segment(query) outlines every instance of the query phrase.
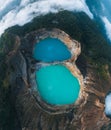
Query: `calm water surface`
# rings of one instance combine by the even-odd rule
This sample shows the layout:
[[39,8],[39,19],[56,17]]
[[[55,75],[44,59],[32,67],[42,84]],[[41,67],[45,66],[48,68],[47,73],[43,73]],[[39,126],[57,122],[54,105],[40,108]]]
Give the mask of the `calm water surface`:
[[44,67],[43,67],[38,71],[36,71],[36,74],[37,88],[43,100],[50,104],[61,105],[70,104],[74,103],[77,99],[79,95],[80,87],[79,83],[76,77],[74,77],[70,71],[65,66],[61,65],[52,65]]
[[39,43],[35,44],[35,46],[33,52],[33,56],[36,60],[46,62],[62,61],[67,60],[71,58],[71,54],[67,47],[63,42],[56,38],[49,38],[51,37],[45,39],[40,41]]

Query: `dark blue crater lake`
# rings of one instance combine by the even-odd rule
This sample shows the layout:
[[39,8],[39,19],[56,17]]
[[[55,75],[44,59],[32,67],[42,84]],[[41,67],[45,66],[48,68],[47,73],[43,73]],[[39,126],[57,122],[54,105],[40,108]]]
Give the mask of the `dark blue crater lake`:
[[71,54],[68,48],[63,42],[56,38],[49,38],[51,37],[47,38],[43,40],[42,40],[38,43],[35,44],[33,52],[33,56],[36,60],[46,62],[62,61],[67,60],[71,58]]

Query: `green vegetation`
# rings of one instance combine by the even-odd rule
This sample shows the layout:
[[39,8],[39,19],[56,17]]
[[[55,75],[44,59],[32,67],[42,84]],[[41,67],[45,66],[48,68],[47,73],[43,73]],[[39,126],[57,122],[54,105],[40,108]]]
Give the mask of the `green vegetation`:
[[8,68],[6,63],[7,57],[8,59],[8,54],[13,48],[14,42],[15,44],[15,39],[14,35],[10,34],[6,32],[7,33],[4,33],[0,39],[0,75],[1,73],[0,78],[0,85],[1,87],[3,83],[5,78],[6,78],[7,68]]
[[0,39],[0,130],[2,129],[3,130],[13,130],[13,124],[14,118],[12,106],[10,100],[10,92],[9,77],[9,72],[8,67],[6,61],[8,57],[7,58],[8,53],[12,50],[14,43],[15,42],[14,35],[8,33],[4,33]]

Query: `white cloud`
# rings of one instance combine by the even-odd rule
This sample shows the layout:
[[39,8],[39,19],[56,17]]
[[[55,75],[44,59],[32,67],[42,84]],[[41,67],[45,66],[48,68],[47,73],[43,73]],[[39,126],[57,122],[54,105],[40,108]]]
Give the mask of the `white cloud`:
[[0,11],[1,11],[7,7],[7,5],[8,5],[14,1],[12,0],[4,0],[6,1],[2,0],[0,2]]
[[105,9],[104,3],[101,3],[102,11],[105,11],[106,7]]
[[111,24],[109,20],[105,17],[102,17],[102,19],[105,25],[106,33],[109,39],[111,40]]
[[111,117],[111,93],[110,93],[106,96],[105,101],[105,111],[106,115],[110,115]]
[[22,26],[23,25],[26,23],[30,22],[33,18],[42,14],[44,14],[43,15],[48,13],[51,12],[55,13],[62,9],[72,11],[83,11],[91,18],[93,18],[93,16],[89,10],[85,2],[85,0],[35,0],[37,1],[31,0],[0,0],[0,36],[3,33],[6,28],[7,30],[7,28],[17,24],[18,25]]

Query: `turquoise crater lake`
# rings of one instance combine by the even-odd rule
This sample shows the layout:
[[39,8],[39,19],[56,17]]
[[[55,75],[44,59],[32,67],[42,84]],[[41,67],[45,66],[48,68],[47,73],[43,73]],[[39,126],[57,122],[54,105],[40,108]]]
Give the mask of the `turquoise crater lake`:
[[42,99],[46,102],[53,105],[62,105],[73,104],[78,99],[80,90],[80,86],[77,78],[73,76],[73,75],[68,68],[63,65],[52,65],[44,67],[43,67],[36,71],[36,76],[37,88]]
[[71,58],[71,54],[68,48],[63,42],[56,38],[52,38],[48,37],[50,38],[46,38],[35,44],[33,51],[33,56],[36,60],[46,62],[62,61],[67,60]]

